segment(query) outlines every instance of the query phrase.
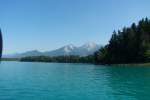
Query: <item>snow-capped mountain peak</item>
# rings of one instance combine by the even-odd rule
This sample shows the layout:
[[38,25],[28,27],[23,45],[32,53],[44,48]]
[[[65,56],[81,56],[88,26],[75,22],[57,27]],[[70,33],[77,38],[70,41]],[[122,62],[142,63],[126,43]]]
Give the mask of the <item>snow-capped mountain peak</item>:
[[94,49],[98,47],[99,47],[96,43],[92,42],[87,42],[89,43],[86,43],[80,47],[86,49],[89,51]]
[[93,42],[89,42],[83,45],[85,47],[92,48],[96,46],[97,46],[97,44]]
[[76,47],[74,45],[70,44],[71,45],[64,46],[63,48],[66,53],[68,53],[75,49]]

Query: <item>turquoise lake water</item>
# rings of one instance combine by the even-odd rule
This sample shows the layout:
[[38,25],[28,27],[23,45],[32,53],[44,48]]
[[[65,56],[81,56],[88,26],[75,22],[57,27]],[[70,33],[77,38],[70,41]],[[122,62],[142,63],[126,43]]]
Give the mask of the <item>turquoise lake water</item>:
[[150,100],[150,67],[138,67],[112,66],[93,65],[87,64],[74,64],[52,63],[42,63],[22,62],[1,62],[0,65],[0,100]]

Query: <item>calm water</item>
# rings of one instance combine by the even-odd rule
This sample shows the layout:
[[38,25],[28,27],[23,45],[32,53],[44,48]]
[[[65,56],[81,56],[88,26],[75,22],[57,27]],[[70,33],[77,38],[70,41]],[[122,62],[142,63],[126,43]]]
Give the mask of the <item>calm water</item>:
[[150,67],[125,67],[121,66],[115,67],[111,67],[98,65],[78,64],[72,64],[50,63],[40,63],[20,62],[1,62],[0,67],[0,100],[150,100]]

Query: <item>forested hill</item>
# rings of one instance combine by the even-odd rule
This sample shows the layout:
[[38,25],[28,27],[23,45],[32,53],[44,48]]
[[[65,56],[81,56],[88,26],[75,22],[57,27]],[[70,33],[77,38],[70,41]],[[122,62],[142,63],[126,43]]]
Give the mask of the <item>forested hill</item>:
[[138,63],[149,62],[150,60],[150,21],[148,18],[144,18],[138,22],[138,24],[133,23],[130,27],[125,27],[121,30],[117,31],[119,32],[114,31],[112,36],[108,44],[107,45],[103,47],[98,51],[94,54],[95,62],[98,63],[108,64],[117,63]]

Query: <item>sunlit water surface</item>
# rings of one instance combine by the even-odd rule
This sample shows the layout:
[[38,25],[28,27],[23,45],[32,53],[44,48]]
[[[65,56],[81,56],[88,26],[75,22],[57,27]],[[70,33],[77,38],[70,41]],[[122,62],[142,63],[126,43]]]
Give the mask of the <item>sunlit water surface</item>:
[[150,67],[137,67],[113,66],[92,65],[90,64],[74,64],[52,63],[42,63],[22,62],[1,62],[0,65],[0,100],[150,100]]

